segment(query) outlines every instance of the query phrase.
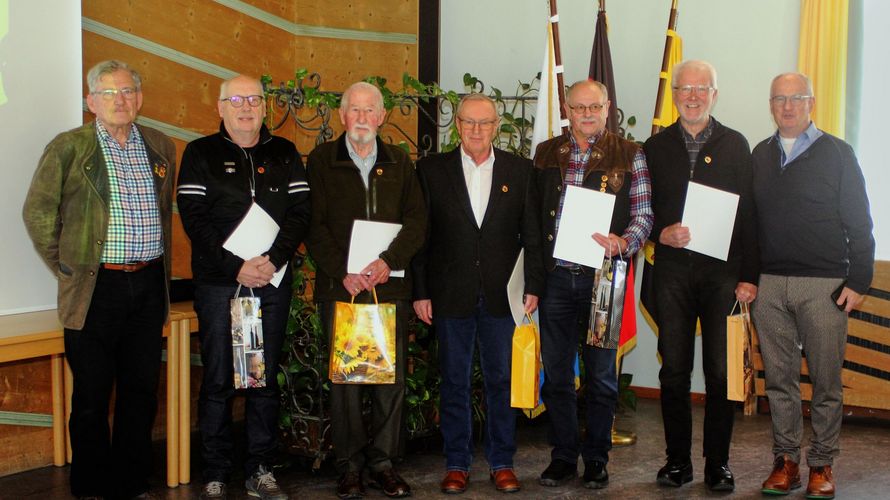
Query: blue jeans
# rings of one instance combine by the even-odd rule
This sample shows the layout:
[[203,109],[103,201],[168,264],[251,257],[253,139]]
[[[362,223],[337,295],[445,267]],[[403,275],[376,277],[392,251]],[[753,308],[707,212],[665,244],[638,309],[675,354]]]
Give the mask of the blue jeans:
[[[575,464],[580,453],[585,462],[595,461],[608,462],[608,453],[611,448],[611,431],[618,394],[616,366],[616,350],[595,348],[587,345],[586,340],[593,285],[593,274],[575,274],[564,268],[558,267],[548,274],[545,294],[540,306],[541,338],[542,357],[545,373],[542,395],[550,421],[549,443],[553,446],[551,458]],[[577,407],[577,397],[574,382],[574,365],[580,342],[583,347],[584,377],[586,409],[586,435],[582,445],[580,438]]]
[[434,324],[439,343],[439,356],[441,376],[440,397],[440,426],[443,436],[447,470],[469,471],[473,453],[472,432],[472,417],[470,405],[471,381],[474,349],[478,343],[484,386],[486,410],[485,452],[490,469],[494,471],[513,467],[513,457],[516,451],[515,438],[516,412],[510,405],[512,345],[512,337],[515,325],[511,316],[495,317],[489,314],[485,306],[484,299],[480,298],[473,315],[465,318],[449,318],[435,317]]
[[[218,481],[227,482],[232,471],[233,447],[231,431],[232,417],[232,398],[235,393],[231,329],[230,302],[238,286],[197,285],[194,304],[200,326],[201,356],[204,369],[198,404],[198,425],[201,436],[204,465],[203,482]],[[291,300],[290,271],[285,276],[279,288],[269,285],[254,290],[254,294],[259,297],[263,323],[266,387],[245,389],[245,432],[247,440],[247,460],[245,464],[245,475],[251,475],[262,465],[269,466],[277,449],[278,419],[280,401],[277,377]],[[249,291],[243,287],[239,296],[250,296]]]

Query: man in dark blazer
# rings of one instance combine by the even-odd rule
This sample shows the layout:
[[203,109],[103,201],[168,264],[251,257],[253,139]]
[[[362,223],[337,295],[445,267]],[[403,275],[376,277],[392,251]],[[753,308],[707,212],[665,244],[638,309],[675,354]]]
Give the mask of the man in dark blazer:
[[535,310],[543,287],[543,271],[537,198],[531,162],[495,148],[491,142],[498,132],[498,118],[494,102],[483,94],[472,94],[462,98],[455,115],[462,145],[451,152],[426,158],[418,162],[417,168],[428,211],[428,235],[425,247],[415,259],[415,311],[423,322],[434,325],[438,339],[441,376],[440,414],[447,469],[441,488],[445,493],[461,493],[466,489],[472,454],[472,420],[470,404],[470,378],[475,347],[478,342],[486,399],[486,454],[492,479],[497,489],[504,492],[518,491],[520,486],[513,471],[513,456],[515,452],[515,411],[510,407],[511,343],[514,326],[508,302],[506,286],[520,250],[525,249],[525,310],[530,313]]

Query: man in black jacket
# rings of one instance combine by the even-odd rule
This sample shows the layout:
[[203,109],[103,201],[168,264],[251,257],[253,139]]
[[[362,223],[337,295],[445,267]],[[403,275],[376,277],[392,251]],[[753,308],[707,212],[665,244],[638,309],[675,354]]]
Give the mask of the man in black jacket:
[[838,444],[843,412],[843,385],[841,377],[847,335],[847,314],[860,304],[872,281],[875,248],[868,200],[863,176],[852,148],[842,140],[818,129],[809,118],[815,101],[811,82],[804,74],[790,73],[777,76],[770,87],[770,108],[779,130],[754,148],[754,191],[760,231],[762,270],[759,297],[754,311],[765,371],[766,392],[770,402],[773,436],[774,469],[761,488],[766,494],[785,494],[801,485],[798,466],[803,428],[799,379],[802,348],[805,352],[812,386],[811,419],[813,434],[806,458],[810,469],[806,498],[834,498],[835,490],[831,467],[840,450]]
[[[702,360],[706,389],[703,453],[706,458],[705,482],[712,491],[730,491],[734,489],[734,479],[728,463],[735,404],[727,399],[726,364],[726,316],[730,314],[735,300],[751,302],[757,294],[758,262],[751,185],[751,159],[747,141],[741,134],[720,124],[710,114],[717,97],[716,71],[708,62],[691,60],[675,65],[672,79],[673,97],[680,115],[676,123],[647,140],[644,148],[651,172],[655,218],[651,239],[656,242],[654,280],[655,303],[659,330],[658,350],[663,360],[660,372],[662,414],[666,442],[667,463],[657,474],[658,484],[678,487],[692,480],[691,446],[692,428],[690,385],[695,347],[696,321],[701,323]],[[727,261],[723,261],[685,248],[695,236],[681,222],[689,181],[740,195]]]
[[415,260],[416,275],[414,308],[420,319],[434,326],[439,342],[439,359],[441,374],[440,414],[447,469],[441,488],[445,493],[461,493],[466,489],[472,456],[472,420],[470,404],[471,376],[474,349],[478,343],[486,397],[486,456],[494,486],[502,492],[517,492],[521,487],[513,471],[513,456],[515,452],[515,412],[510,405],[512,335],[515,327],[507,299],[506,286],[520,250],[525,249],[525,310],[530,313],[535,310],[543,285],[538,207],[531,166],[528,161],[493,147],[492,140],[498,132],[498,118],[494,102],[483,94],[472,94],[463,98],[455,114],[462,145],[453,151],[418,161],[418,173],[426,200],[430,228],[424,249]]
[[[191,142],[184,151],[177,191],[177,202],[183,225],[192,245],[192,269],[195,286],[195,307],[200,324],[201,353],[204,373],[199,399],[199,425],[204,462],[202,498],[225,498],[227,482],[232,471],[231,399],[234,394],[233,356],[231,331],[230,302],[239,286],[250,289],[260,299],[265,361],[265,387],[248,389],[245,413],[248,458],[245,465],[246,487],[252,495],[272,499],[288,498],[277,485],[271,470],[271,461],[277,448],[279,397],[277,375],[290,305],[292,275],[289,263],[307,232],[309,225],[309,189],[300,157],[293,143],[270,134],[263,122],[265,107],[262,83],[248,76],[238,76],[221,84],[218,108],[222,121],[220,132]],[[255,203],[281,227],[269,250],[246,260],[223,248],[223,244]],[[270,284],[274,273],[283,268],[285,273],[279,284]]]

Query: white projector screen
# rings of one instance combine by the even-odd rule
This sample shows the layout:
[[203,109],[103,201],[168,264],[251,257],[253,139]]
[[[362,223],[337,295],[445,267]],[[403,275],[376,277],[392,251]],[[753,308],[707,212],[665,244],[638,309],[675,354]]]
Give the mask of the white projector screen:
[[34,170],[46,144],[59,133],[82,124],[82,71],[81,2],[72,0],[0,0],[0,169],[3,179],[0,186],[0,315],[56,308],[56,282],[52,274],[38,257],[25,231],[21,216],[22,207]]

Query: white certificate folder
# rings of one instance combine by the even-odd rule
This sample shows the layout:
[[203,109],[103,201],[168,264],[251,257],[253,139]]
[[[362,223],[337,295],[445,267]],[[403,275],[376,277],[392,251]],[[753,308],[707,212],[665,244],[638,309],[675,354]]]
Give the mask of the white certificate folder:
[[[269,250],[274,242],[280,229],[279,225],[275,221],[264,209],[254,202],[235,230],[231,233],[223,245],[224,248],[242,259],[247,260],[261,255]],[[281,284],[287,266],[286,262],[274,275],[270,283],[277,287]]]
[[733,232],[739,199],[739,195],[689,181],[681,225],[689,228],[690,234],[690,241],[686,248],[693,251],[725,261],[726,262]]
[[[365,267],[378,258],[380,254],[387,250],[402,228],[401,224],[361,220],[355,220],[351,235],[347,267],[347,274],[359,274]],[[391,270],[390,277],[405,278],[405,270]]]
[[609,235],[615,200],[614,195],[580,187],[567,186],[554,249],[554,257],[571,262],[595,268],[601,268],[606,250],[592,238],[594,233]]

